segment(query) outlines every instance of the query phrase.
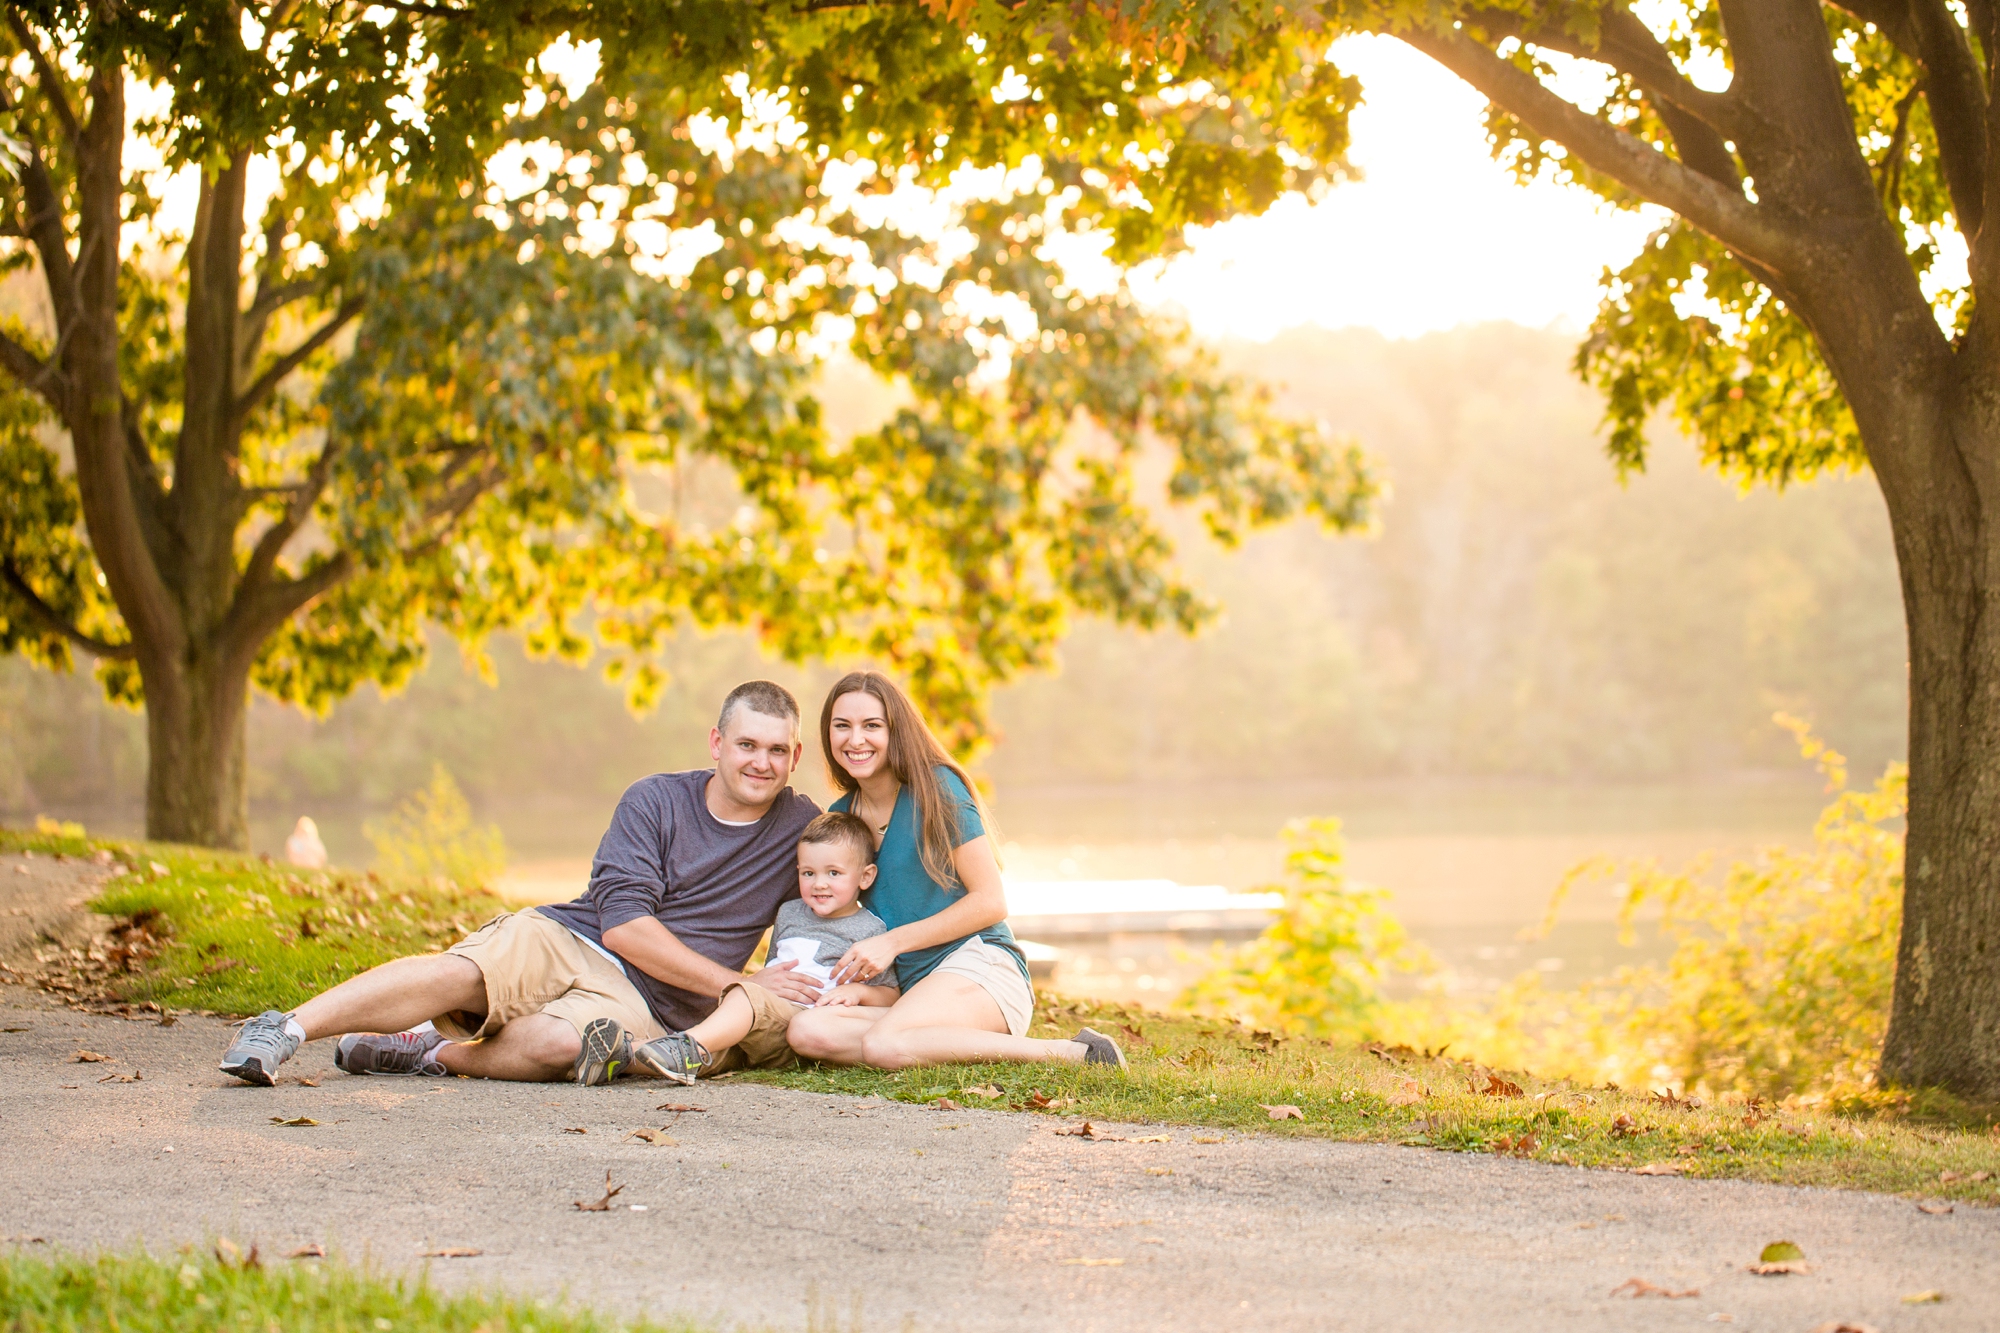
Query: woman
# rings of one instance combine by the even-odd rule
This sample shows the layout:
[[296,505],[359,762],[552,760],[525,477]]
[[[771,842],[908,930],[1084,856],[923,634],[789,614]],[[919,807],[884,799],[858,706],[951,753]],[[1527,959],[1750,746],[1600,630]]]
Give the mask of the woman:
[[839,1064],[863,1064],[886,1070],[950,1062],[1051,1061],[1125,1064],[1116,1043],[1086,1027],[1071,1041],[1026,1038],[1034,1004],[1026,963],[1005,922],[1006,904],[997,861],[978,800],[963,770],[948,756],[904,693],[880,672],[854,672],[835,684],[822,710],[819,735],[832,782],[843,793],[829,808],[853,812],[867,823],[877,844],[877,876],[866,904],[890,929],[852,946],[834,970],[837,978],[866,981],[895,966],[903,995],[886,1010],[824,1005],[800,1011],[791,1021],[787,1040],[799,1055]]

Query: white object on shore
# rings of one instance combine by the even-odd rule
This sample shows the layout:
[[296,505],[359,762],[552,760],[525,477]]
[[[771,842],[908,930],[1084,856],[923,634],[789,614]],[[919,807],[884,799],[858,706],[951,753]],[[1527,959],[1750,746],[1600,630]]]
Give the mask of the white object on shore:
[[302,816],[297,820],[294,829],[284,845],[289,864],[303,868],[322,869],[328,864],[328,853],[319,835],[314,821],[310,817]]

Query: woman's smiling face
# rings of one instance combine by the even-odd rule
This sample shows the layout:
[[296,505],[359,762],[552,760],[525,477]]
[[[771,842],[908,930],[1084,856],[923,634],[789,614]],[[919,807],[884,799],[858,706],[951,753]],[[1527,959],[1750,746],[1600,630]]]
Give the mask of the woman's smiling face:
[[834,703],[829,726],[829,739],[834,761],[858,782],[865,782],[886,770],[889,739],[889,725],[884,705],[870,693],[853,691],[839,697]]

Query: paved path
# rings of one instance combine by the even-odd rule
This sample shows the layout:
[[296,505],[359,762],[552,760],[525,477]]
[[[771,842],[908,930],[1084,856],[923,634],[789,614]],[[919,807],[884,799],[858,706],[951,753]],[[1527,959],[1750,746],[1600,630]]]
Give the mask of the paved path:
[[[170,1246],[222,1234],[278,1255],[311,1241],[395,1269],[416,1268],[422,1249],[477,1247],[480,1257],[435,1261],[436,1280],[576,1297],[614,1311],[710,1314],[723,1323],[800,1328],[814,1294],[845,1323],[858,1293],[866,1330],[1562,1330],[1731,1328],[1800,1333],[1841,1318],[1889,1330],[1970,1330],[2000,1327],[2000,1209],[1925,1216],[1907,1199],[1591,1172],[1488,1157],[1231,1134],[1211,1145],[1176,1127],[1168,1144],[1093,1143],[1056,1135],[1053,1117],[912,1107],[724,1082],[688,1092],[643,1082],[606,1089],[345,1077],[322,1042],[286,1067],[320,1084],[248,1088],[215,1072],[227,1025],[190,1017],[170,1027],[42,1007],[28,991],[0,988],[0,1196],[0,1235],[43,1237],[58,1247]],[[1816,1266],[1809,1276],[1753,1277],[1742,1267],[1767,1240],[1795,1239]],[[1610,1297],[1631,1276],[1701,1295],[1679,1300]],[[606,1171],[623,1187],[616,1212],[578,1213],[570,1201],[597,1199]],[[623,1135],[664,1125],[679,1144],[652,1147]],[[1907,1306],[1899,1298],[1929,1288],[1948,1294],[1943,1305]],[[707,1107],[677,1118],[652,1108],[666,1100]],[[271,1117],[311,1116],[318,1127],[281,1128]],[[75,1063],[81,1048],[112,1056],[108,1063]]]

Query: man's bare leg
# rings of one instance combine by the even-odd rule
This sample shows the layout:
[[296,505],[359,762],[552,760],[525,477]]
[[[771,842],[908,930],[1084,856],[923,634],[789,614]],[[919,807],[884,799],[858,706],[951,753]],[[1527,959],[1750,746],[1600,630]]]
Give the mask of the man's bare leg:
[[475,1077],[515,1081],[562,1081],[572,1077],[582,1043],[576,1028],[567,1019],[545,1014],[532,1014],[506,1024],[494,1036],[477,1042],[446,1044],[437,1050],[435,1060],[451,1073]]
[[486,982],[477,964],[454,953],[398,958],[349,979],[301,1005],[292,1016],[305,1031],[307,1041],[350,1033],[397,1033],[453,1011],[482,1014],[487,1008]]

